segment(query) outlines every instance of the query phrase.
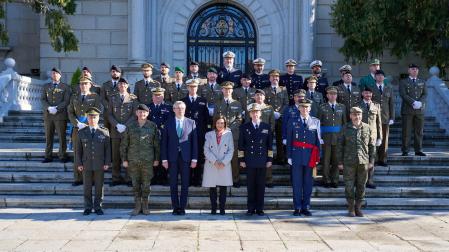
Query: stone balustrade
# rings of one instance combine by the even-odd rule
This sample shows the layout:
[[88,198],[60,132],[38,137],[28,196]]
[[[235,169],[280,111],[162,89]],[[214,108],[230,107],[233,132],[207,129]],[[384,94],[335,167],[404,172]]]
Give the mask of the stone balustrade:
[[448,134],[449,130],[449,89],[445,84],[443,80],[438,77],[440,72],[439,68],[435,66],[432,66],[429,71],[431,77],[427,80],[426,84],[428,89],[427,105],[426,114],[436,117],[437,122],[439,122],[441,127],[445,129]]

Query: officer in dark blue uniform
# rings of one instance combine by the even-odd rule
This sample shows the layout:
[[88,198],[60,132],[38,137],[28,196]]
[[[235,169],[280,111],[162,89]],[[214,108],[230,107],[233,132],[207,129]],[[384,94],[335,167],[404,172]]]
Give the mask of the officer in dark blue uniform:
[[264,215],[264,202],[266,169],[272,165],[273,153],[272,149],[273,143],[273,135],[270,125],[261,121],[261,105],[254,103],[248,106],[248,110],[250,114],[251,120],[240,127],[238,147],[238,156],[241,167],[247,169],[247,190],[248,194],[247,205],[248,210],[246,215],[252,215],[256,213],[260,216]]
[[294,94],[294,104],[285,108],[282,114],[283,115],[282,120],[282,141],[284,145],[286,145],[287,133],[287,126],[290,119],[294,120],[298,118],[300,115],[299,108],[299,104],[301,100],[305,99],[306,93],[307,92],[303,89],[297,89]]
[[197,167],[194,169],[192,169],[190,180],[190,184],[196,187],[201,186],[204,163],[204,153],[203,149],[205,140],[205,135],[207,131],[207,127],[209,120],[209,113],[206,99],[197,95],[199,80],[197,79],[191,79],[186,82],[188,88],[189,94],[181,100],[186,104],[186,109],[185,116],[195,121],[196,125],[197,134],[198,140],[198,158]]
[[253,61],[254,72],[251,76],[252,84],[256,89],[264,89],[270,86],[270,84],[269,75],[263,73],[265,63],[265,59],[261,58],[258,58]]
[[313,169],[319,161],[320,151],[320,139],[319,135],[320,121],[316,118],[309,115],[311,108],[311,100],[305,99],[299,103],[300,117],[289,120],[287,128],[287,154],[288,162],[291,167],[291,177],[293,193],[294,212],[293,215],[298,216],[302,214],[306,216],[310,216],[313,214],[309,211],[313,184],[313,180],[312,173]]
[[234,83],[234,89],[239,87],[241,86],[240,81],[242,74],[243,74],[241,70],[239,69],[234,68],[234,63],[235,55],[232,51],[227,51],[223,53],[224,65],[224,67],[220,68],[217,81],[220,85],[221,84],[225,81],[230,81]]
[[[150,108],[149,119],[156,124],[159,131],[159,136],[161,136],[161,132],[167,120],[174,115],[173,111],[172,106],[164,102],[164,95],[165,89],[160,87],[156,87],[151,90],[152,94],[152,103],[146,105]],[[168,185],[168,177],[166,169],[160,164],[157,166],[153,167],[154,175],[152,179],[151,184],[156,185]]]
[[303,87],[303,80],[302,76],[295,74],[295,68],[297,63],[296,61],[292,59],[288,59],[285,63],[287,71],[286,74],[285,74],[280,77],[280,81],[279,85],[281,86],[285,86],[286,87],[289,98],[289,105],[294,105],[295,103],[294,99],[293,98],[295,91]]

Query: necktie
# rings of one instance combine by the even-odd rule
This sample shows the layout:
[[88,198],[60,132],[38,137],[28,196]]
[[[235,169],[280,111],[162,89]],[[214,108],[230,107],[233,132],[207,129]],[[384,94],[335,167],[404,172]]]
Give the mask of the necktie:
[[366,107],[369,112],[370,106],[370,104],[368,103],[366,103]]
[[211,84],[210,87],[213,92],[213,90],[214,84]]
[[182,135],[182,132],[181,121],[179,120],[177,120],[177,125],[176,129],[178,137],[179,139]]
[[227,107],[229,107],[229,100],[226,100]]
[[347,87],[347,92],[350,93],[351,93],[351,90],[349,84]]
[[85,95],[82,95],[82,101],[83,103],[85,99]]
[[93,127],[91,130],[91,135],[93,139],[95,133],[95,129]]
[[306,119],[304,117],[303,122],[303,127],[306,127],[307,123],[306,125]]
[[53,87],[56,88],[57,88],[58,83],[57,85],[57,83],[53,83]]
[[121,97],[121,100],[123,103],[124,99],[124,95],[119,96]]
[[113,87],[115,90],[117,83],[115,80],[113,83]]
[[193,103],[195,102],[195,98],[193,96],[191,99],[192,104]]
[[276,94],[276,87],[274,87],[273,90],[274,94]]
[[381,96],[383,94],[383,90],[382,85],[379,85],[379,89]]
[[148,81],[145,81],[145,85],[147,88],[149,84]]
[[177,89],[179,93],[180,90],[180,84],[177,84]]
[[416,83],[416,79],[414,78],[412,79],[413,83]]
[[311,92],[310,94],[312,100],[313,98],[314,93],[313,95],[313,93],[315,92]]
[[331,105],[333,112],[335,112],[335,105],[333,104]]
[[245,93],[247,97],[248,94],[248,90],[249,89],[245,88]]
[[258,128],[258,124],[255,124],[255,128],[257,131]]

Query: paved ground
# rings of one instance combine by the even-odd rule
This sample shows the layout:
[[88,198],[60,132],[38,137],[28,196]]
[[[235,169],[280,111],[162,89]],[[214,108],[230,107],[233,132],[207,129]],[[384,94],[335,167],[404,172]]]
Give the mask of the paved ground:
[[210,216],[208,212],[190,211],[183,217],[173,216],[167,211],[154,211],[148,216],[129,217],[129,210],[113,209],[106,209],[104,216],[81,216],[81,210],[63,209],[8,209],[0,209],[0,251],[70,251],[145,251],[149,250],[178,251],[283,251],[287,250],[298,251],[327,251],[331,250],[342,251],[449,251],[449,211],[439,212],[431,211],[365,211],[366,218],[347,218],[344,211],[314,211],[314,217],[293,217],[290,211],[268,211],[265,217],[246,217],[242,211],[229,212],[226,216]]

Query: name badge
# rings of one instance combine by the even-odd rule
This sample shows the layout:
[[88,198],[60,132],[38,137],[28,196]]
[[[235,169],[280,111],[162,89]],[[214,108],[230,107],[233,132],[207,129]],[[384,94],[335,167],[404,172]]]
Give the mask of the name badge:
[[199,102],[199,104],[204,106],[207,105],[203,102]]
[[265,129],[263,130],[262,131],[263,134],[268,134],[268,129]]
[[238,109],[238,107],[236,106],[231,106],[231,109]]

